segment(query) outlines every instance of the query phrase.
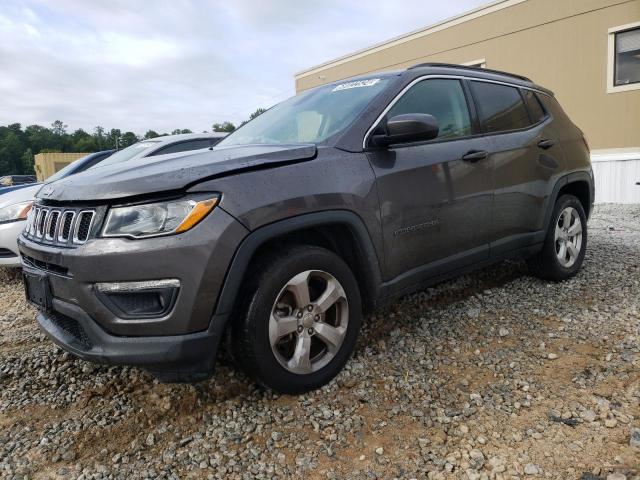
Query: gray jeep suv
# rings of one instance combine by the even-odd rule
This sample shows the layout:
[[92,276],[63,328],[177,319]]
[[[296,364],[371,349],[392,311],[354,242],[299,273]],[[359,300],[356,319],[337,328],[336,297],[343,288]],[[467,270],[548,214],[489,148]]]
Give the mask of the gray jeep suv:
[[81,358],[92,361],[145,366],[162,381],[196,381],[210,377],[222,339],[238,366],[261,384],[284,393],[304,392],[329,382],[343,367],[354,349],[363,314],[390,300],[450,277],[508,258],[526,258],[533,274],[554,281],[575,276],[583,262],[587,241],[587,219],[593,205],[594,189],[588,146],[581,131],[570,121],[550,91],[516,75],[443,64],[422,64],[406,70],[346,80],[306,91],[274,107],[225,138],[209,150],[168,153],[101,166],[60,181],[41,191],[20,242],[27,298],[38,307],[37,323],[54,342]]

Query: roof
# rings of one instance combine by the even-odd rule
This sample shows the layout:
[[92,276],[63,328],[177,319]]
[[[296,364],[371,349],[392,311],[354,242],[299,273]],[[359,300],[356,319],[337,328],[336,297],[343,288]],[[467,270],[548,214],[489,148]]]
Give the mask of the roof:
[[438,75],[458,75],[464,77],[476,78],[501,82],[505,82],[519,86],[532,88],[543,92],[552,96],[554,95],[552,91],[535,83],[527,77],[520,75],[502,71],[477,67],[461,66],[463,65],[440,63],[423,63],[408,68],[405,72],[428,73]]
[[306,76],[322,70],[328,67],[332,67],[378,51],[398,45],[452,27],[524,2],[528,0],[497,0],[483,6],[445,20],[411,32],[395,37],[343,56],[324,62],[320,64],[295,73],[295,78]]

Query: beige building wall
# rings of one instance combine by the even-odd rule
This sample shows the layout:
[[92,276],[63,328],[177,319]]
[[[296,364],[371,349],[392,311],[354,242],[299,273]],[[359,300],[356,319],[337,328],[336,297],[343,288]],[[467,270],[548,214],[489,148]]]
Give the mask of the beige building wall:
[[87,153],[42,153],[35,155],[34,159],[36,175],[38,181],[42,181],[49,177],[70,163],[82,157],[87,155]]
[[503,0],[438,25],[421,30],[302,72],[296,75],[296,90],[300,91],[325,83],[375,71],[400,69],[423,62],[464,63],[483,59],[487,67],[522,74],[553,91],[572,119],[584,130],[593,149],[640,148],[640,88],[608,94],[607,76],[609,28],[640,22],[640,0]]

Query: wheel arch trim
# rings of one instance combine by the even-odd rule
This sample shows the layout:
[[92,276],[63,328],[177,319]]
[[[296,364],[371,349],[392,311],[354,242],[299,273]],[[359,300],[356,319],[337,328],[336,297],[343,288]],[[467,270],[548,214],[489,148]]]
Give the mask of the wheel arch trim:
[[215,316],[227,314],[232,312],[246,272],[254,253],[268,241],[280,236],[310,228],[334,225],[342,225],[347,227],[354,236],[360,250],[357,254],[359,266],[364,274],[365,287],[369,297],[373,302],[378,298],[382,282],[381,278],[380,261],[377,255],[370,235],[364,223],[359,216],[349,210],[332,210],[306,214],[278,221],[261,227],[249,233],[237,248],[226,275],[214,312]]
[[[576,171],[563,176],[557,180],[549,198],[550,201],[546,210],[544,221],[544,232],[547,231],[553,210],[553,208],[558,198],[560,190],[569,184],[583,182],[589,186],[590,205],[593,205],[594,199],[594,183],[589,171]],[[592,208],[589,208],[589,213],[591,212]]]

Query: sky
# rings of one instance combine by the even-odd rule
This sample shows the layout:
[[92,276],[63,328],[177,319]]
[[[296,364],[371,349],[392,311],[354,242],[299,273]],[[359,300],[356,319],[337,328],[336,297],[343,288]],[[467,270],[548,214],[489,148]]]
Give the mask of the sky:
[[12,123],[49,125],[55,120],[62,120],[71,132],[79,127],[91,132],[96,125],[144,134],[148,129],[167,133],[177,128],[198,131],[210,130],[213,123],[229,120],[238,124],[259,107],[267,108],[295,94],[294,74],[310,67],[464,12],[484,4],[487,0],[456,0],[445,2],[424,0],[364,1],[312,0],[229,0],[225,1],[185,0],[159,1],[125,0],[0,0],[0,126]]

